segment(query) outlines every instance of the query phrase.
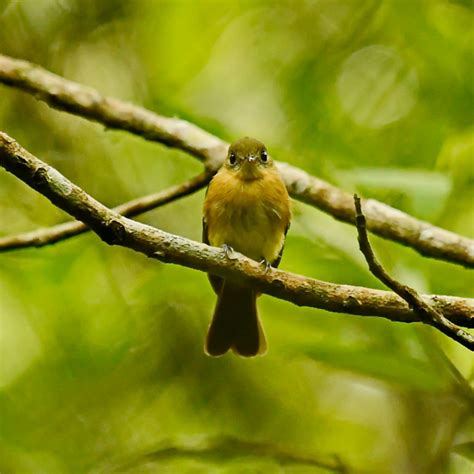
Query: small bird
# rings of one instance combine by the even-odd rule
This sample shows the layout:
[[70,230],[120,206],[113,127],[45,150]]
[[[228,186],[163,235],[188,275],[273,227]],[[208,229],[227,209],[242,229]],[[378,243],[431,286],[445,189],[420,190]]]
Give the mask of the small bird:
[[[267,269],[271,266],[277,267],[281,260],[286,234],[290,225],[291,213],[290,200],[284,183],[264,144],[254,138],[244,137],[234,142],[229,148],[226,160],[209,184],[204,204],[203,217],[203,242],[223,249],[230,259],[234,250],[265,265]],[[211,356],[219,356],[225,354],[229,349],[245,358],[266,353],[266,342],[264,333],[258,318],[256,305],[257,291],[248,286],[240,285],[210,274],[209,280],[218,297],[212,320],[209,327],[205,345],[205,353]]]

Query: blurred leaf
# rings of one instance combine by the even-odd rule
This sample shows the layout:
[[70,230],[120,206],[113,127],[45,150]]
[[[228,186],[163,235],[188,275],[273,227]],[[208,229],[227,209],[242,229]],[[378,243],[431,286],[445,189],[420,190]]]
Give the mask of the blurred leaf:
[[389,352],[367,348],[338,347],[332,344],[318,344],[313,347],[298,349],[313,360],[318,361],[335,368],[374,378],[392,384],[398,384],[404,387],[417,390],[434,391],[442,389],[444,384],[437,371],[427,362],[423,362],[397,353],[391,354]]
[[466,457],[461,454],[454,453],[450,455],[446,470],[447,474],[472,474],[474,467],[474,463]]
[[[315,466],[284,464],[249,445],[235,443],[239,452],[220,457],[217,445],[227,435],[238,440],[260,440],[294,454],[333,461],[337,452],[354,471],[427,473],[449,461],[450,474],[472,473],[472,461],[449,447],[471,443],[473,427],[461,415],[472,398],[471,378],[474,360],[465,350],[430,328],[325,312],[262,296],[257,305],[269,339],[269,355],[247,361],[230,354],[214,360],[203,354],[202,345],[216,298],[204,274],[183,267],[161,264],[125,249],[107,246],[92,234],[46,248],[0,254],[0,419],[0,471],[24,473],[93,472],[119,456],[127,459],[162,448],[177,448],[172,459],[150,460],[130,472],[211,474],[236,473],[306,474],[323,471]],[[262,139],[274,155],[350,192],[357,191],[458,233],[474,236],[473,175],[473,9],[471,1],[312,0],[248,1],[88,0],[0,1],[0,43],[2,52],[35,62],[56,73],[166,115],[186,118],[230,141],[245,134]],[[186,154],[51,108],[23,92],[0,85],[0,128],[109,206],[186,180],[203,166]],[[358,250],[355,229],[314,208],[296,202],[281,268],[324,280],[380,288]],[[420,257],[413,250],[373,236],[376,253],[390,272],[425,292],[473,296],[471,274],[453,265]],[[66,215],[9,174],[0,171],[0,236],[66,221]],[[179,235],[200,239],[203,191],[140,217],[141,221]],[[178,448],[189,447],[189,440],[206,438],[217,442],[208,460],[179,455]]]
[[[174,443],[165,443],[160,447],[120,466],[118,470],[122,472],[131,470],[134,472],[141,465],[152,462],[157,463],[163,460],[176,458],[181,461],[186,458],[205,461],[217,464],[229,464],[237,459],[238,472],[245,472],[249,469],[253,470],[248,472],[260,472],[256,466],[266,460],[272,460],[275,468],[279,465],[284,466],[298,465],[305,466],[308,473],[329,472],[346,472],[347,468],[337,457],[331,456],[326,458],[319,458],[292,451],[270,443],[243,440],[222,435],[214,438],[200,438],[187,441],[178,441]],[[254,458],[251,462],[241,465],[243,458]],[[225,472],[235,472],[231,465]],[[268,464],[264,468],[269,469]]]
[[474,168],[473,164],[474,152],[474,131],[468,131],[461,134],[450,136],[443,146],[438,157],[437,162],[438,168],[444,171],[448,171],[453,177],[457,186],[471,186],[474,181]]
[[346,171],[340,171],[339,175],[348,188],[356,188],[362,190],[365,196],[376,198],[425,220],[435,220],[443,208],[452,188],[450,179],[439,172],[384,167],[386,168],[356,168]]
[[473,462],[474,462],[474,440],[473,442],[469,442],[460,444],[454,446],[453,449],[454,452],[459,454]]

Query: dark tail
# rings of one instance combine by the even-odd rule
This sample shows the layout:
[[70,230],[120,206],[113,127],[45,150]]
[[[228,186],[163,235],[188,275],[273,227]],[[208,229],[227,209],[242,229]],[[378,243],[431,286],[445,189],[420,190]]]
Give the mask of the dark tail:
[[219,356],[224,354],[230,349],[241,356],[250,357],[266,352],[266,342],[262,327],[259,323],[256,306],[256,293],[249,288],[237,286],[231,283],[224,281],[221,289],[208,332],[204,351],[211,356]]

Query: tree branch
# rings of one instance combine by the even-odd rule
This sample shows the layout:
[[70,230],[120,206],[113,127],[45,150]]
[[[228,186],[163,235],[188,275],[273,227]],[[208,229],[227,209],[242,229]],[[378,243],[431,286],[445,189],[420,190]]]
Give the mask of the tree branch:
[[[212,176],[210,172],[206,171],[179,185],[173,186],[165,190],[135,199],[120,205],[112,209],[123,216],[133,217],[166,204],[193,193],[207,185]],[[84,223],[77,221],[72,221],[47,228],[39,229],[29,232],[8,236],[0,238],[0,253],[22,248],[35,247],[41,247],[53,244],[84,233],[90,230]]]
[[449,337],[455,340],[472,351],[474,351],[474,337],[460,327],[450,321],[438,310],[425,302],[413,288],[402,284],[389,275],[377,259],[370,244],[366,227],[366,221],[361,206],[360,198],[355,193],[354,200],[356,215],[356,226],[358,234],[359,247],[365,258],[372,274],[407,302],[410,307],[416,312],[422,321],[432,325]]
[[[101,123],[109,128],[125,130],[151,140],[186,151],[204,162],[208,169],[216,170],[224,158],[227,150],[228,144],[187,121],[161,116],[145,109],[113,98],[102,96],[98,91],[64,79],[28,62],[0,55],[0,82],[23,90],[32,94],[52,107]],[[412,248],[424,256],[438,259],[474,268],[474,241],[470,239],[432,225],[370,198],[364,204],[367,220],[367,228],[373,233]],[[305,172],[287,164],[277,163],[292,197],[314,206],[344,222],[354,224],[354,212],[352,195],[320,179],[311,176]]]
[[[0,132],[0,165],[46,197],[54,204],[85,224],[108,244],[123,246],[168,263],[173,263],[211,273],[221,277],[252,286],[257,290],[302,306],[308,306],[346,314],[378,316],[394,321],[407,322],[420,322],[419,316],[401,298],[390,292],[345,285],[337,285],[274,269],[267,271],[257,262],[238,254],[236,259],[228,259],[222,250],[156,229],[121,216],[95,200],[53,168],[32,155],[6,134]],[[467,327],[474,327],[474,299],[440,296],[424,297],[455,323]],[[434,325],[430,320],[424,323]]]

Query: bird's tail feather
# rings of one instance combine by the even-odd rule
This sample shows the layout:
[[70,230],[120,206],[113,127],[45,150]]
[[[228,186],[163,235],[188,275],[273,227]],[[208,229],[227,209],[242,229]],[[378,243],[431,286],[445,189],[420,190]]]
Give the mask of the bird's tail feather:
[[256,293],[251,289],[243,287],[224,281],[218,299],[206,339],[205,351],[208,355],[215,356],[223,355],[230,349],[241,356],[250,357],[266,352],[266,342],[264,333],[258,318],[256,306]]

